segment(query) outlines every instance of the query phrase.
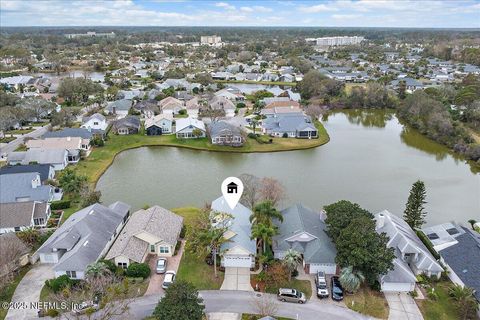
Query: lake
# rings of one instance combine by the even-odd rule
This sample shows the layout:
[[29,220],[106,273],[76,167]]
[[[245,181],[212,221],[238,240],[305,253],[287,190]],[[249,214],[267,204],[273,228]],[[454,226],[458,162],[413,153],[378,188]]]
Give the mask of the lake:
[[239,154],[208,152],[168,147],[147,147],[126,151],[118,155],[113,164],[98,181],[97,187],[102,193],[102,201],[107,204],[119,200],[131,204],[134,209],[156,204],[168,208],[187,206],[202,206],[220,196],[220,185],[224,178],[248,173],[263,177],[275,177],[285,186],[288,197],[281,207],[300,202],[314,209],[320,209],[325,205],[343,199],[355,202],[374,213],[385,209],[402,216],[411,186],[418,179],[425,181],[427,192],[427,224],[431,225],[453,220],[464,223],[469,219],[480,220],[480,176],[464,161],[453,155],[444,147],[403,126],[392,113],[384,111],[350,111],[331,114],[322,120],[331,138],[330,142],[323,146],[309,150],[260,154]]

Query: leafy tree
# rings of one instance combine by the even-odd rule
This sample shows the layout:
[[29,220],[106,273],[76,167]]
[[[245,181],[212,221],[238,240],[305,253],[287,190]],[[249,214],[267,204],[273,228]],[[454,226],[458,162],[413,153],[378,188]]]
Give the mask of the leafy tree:
[[23,108],[33,117],[38,121],[42,118],[46,117],[50,112],[54,110],[55,106],[55,103],[39,98],[26,98],[28,99],[23,99],[19,106]]
[[103,92],[103,89],[101,85],[92,81],[92,80],[85,78],[64,78],[60,83],[58,90],[58,95],[62,97],[67,101],[73,104],[81,102],[85,102],[88,100],[88,96]]
[[369,283],[372,284],[376,281],[378,276],[385,274],[393,267],[393,260],[395,259],[394,248],[389,248],[387,245],[389,238],[385,233],[379,234],[375,231],[375,221],[371,218],[364,215],[351,220],[347,227],[340,231],[338,238],[334,241],[337,251],[336,262],[341,265],[351,266],[356,270],[362,271]]
[[103,262],[98,261],[87,266],[85,273],[87,277],[87,278],[96,277],[107,275],[111,272],[108,266]]
[[353,219],[364,216],[368,218],[373,219],[373,215],[366,210],[361,208],[358,204],[349,202],[350,201],[342,200],[324,207],[324,209],[327,215],[325,222],[327,226],[327,233],[333,241],[335,243],[340,234],[340,232],[350,224]]
[[419,180],[413,184],[408,199],[404,213],[404,220],[414,229],[419,229],[425,223],[425,219],[426,213],[424,208],[426,194],[425,186],[423,182]]
[[279,181],[273,178],[263,177],[261,181],[260,193],[263,201],[270,201],[273,206],[277,206],[280,202],[286,198],[285,188]]
[[173,319],[180,320],[203,320],[205,306],[203,304],[203,299],[199,297],[198,291],[196,289],[192,284],[181,280],[175,282],[166,290],[165,295],[158,303],[153,313],[154,317],[159,320],[169,320]]
[[365,281],[365,277],[361,271],[355,270],[354,270],[352,266],[350,266],[342,268],[340,275],[339,280],[342,286],[347,292],[354,293],[358,290],[361,284]]
[[283,222],[283,217],[279,211],[275,208],[271,201],[266,201],[261,203],[260,203],[255,206],[252,214],[249,220],[255,224],[263,224],[267,226],[273,226],[273,217]]
[[81,203],[82,207],[86,207],[96,203],[100,203],[101,193],[101,191],[97,191],[84,186],[81,191]]
[[472,319],[476,318],[476,312],[478,309],[478,304],[475,298],[473,289],[468,287],[463,287],[459,285],[455,284],[449,289],[449,294],[451,299],[455,302],[457,309],[463,320],[464,319]]
[[37,244],[40,237],[40,232],[37,230],[33,228],[28,228],[16,233],[18,237],[18,238],[31,247],[35,246]]
[[145,278],[149,277],[151,271],[149,265],[145,263],[131,263],[128,267],[126,273],[127,276],[132,277],[140,277],[145,279]]
[[86,183],[87,181],[87,177],[82,175],[78,175],[74,169],[70,168],[67,167],[62,173],[59,179],[59,181],[60,185],[65,192],[74,194],[80,192]]
[[292,249],[288,249],[285,254],[283,260],[284,265],[286,266],[289,271],[289,281],[291,281],[291,277],[292,273],[296,270],[298,266],[301,262],[302,261],[302,257],[300,253]]
[[195,81],[196,81],[204,86],[206,86],[213,83],[213,79],[211,75],[208,73],[199,73],[195,75]]

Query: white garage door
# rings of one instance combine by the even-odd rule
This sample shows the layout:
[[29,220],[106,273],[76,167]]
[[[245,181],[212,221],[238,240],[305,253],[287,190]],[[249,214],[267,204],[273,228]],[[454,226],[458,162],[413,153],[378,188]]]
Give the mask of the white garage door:
[[414,290],[414,284],[410,283],[382,283],[381,290],[384,292],[409,292]]
[[55,263],[55,259],[53,255],[49,254],[41,254],[40,257],[41,263]]
[[322,271],[326,273],[327,274],[336,274],[336,264],[310,264],[310,268],[309,270],[310,274],[314,274],[320,271]]
[[252,264],[251,257],[239,256],[225,256],[224,259],[224,267],[246,267],[250,268]]

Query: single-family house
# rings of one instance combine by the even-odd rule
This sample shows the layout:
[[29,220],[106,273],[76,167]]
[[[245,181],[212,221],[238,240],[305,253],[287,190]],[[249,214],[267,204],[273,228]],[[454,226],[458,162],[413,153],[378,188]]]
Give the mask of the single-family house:
[[133,262],[141,263],[145,261],[148,255],[154,255],[168,257],[173,256],[175,249],[183,224],[183,218],[168,210],[158,206],[154,206],[144,210],[140,210],[132,214],[130,218],[110,249],[105,258],[109,260],[113,260],[116,265],[120,267],[126,268]]
[[296,204],[282,211],[283,223],[277,220],[274,222],[278,228],[279,234],[273,237],[272,245],[275,258],[282,260],[287,250],[291,249],[299,252],[302,256],[302,264],[304,269],[307,274],[314,274],[319,271],[323,271],[327,274],[336,274],[338,270],[335,260],[336,254],[336,249],[330,238],[325,232],[326,227],[321,214],[300,204]]
[[135,134],[139,132],[141,125],[140,119],[138,117],[134,116],[127,116],[127,117],[119,119],[114,121],[112,125],[112,132],[119,135],[124,135]]
[[55,171],[63,170],[68,164],[68,158],[69,154],[67,150],[63,149],[30,149],[26,151],[21,151],[13,152],[9,153],[7,157],[7,163],[10,165],[16,165],[20,164],[25,165],[36,163],[37,164],[47,164],[52,165]]
[[424,274],[430,277],[439,277],[444,270],[440,264],[432,255],[410,226],[402,219],[394,215],[385,209],[375,215],[377,233],[385,233],[389,238],[388,246],[394,248],[396,257],[393,262],[394,266],[387,274],[380,276],[379,281],[381,286],[381,290],[385,292],[409,292],[414,291],[417,275]]
[[159,114],[159,115],[146,119],[144,124],[146,133],[148,135],[157,135],[168,134],[172,133],[173,118],[173,114]]
[[103,115],[99,113],[96,113],[92,115],[83,119],[82,123],[81,128],[85,128],[95,133],[97,131],[102,130],[100,131],[104,131],[108,128],[108,123],[106,119]]
[[53,180],[55,176],[55,171],[53,166],[49,164],[31,164],[27,165],[7,165],[0,168],[0,175],[6,174],[25,173],[39,173],[41,182],[44,183],[48,180]]
[[424,89],[425,86],[419,81],[415,79],[407,77],[405,77],[400,79],[394,80],[390,83],[393,88],[393,89],[398,90],[401,86],[401,82],[403,82],[404,83],[406,92],[411,93],[415,92],[413,91]]
[[107,107],[105,108],[105,112],[109,113],[107,114],[112,114],[117,116],[117,118],[123,118],[127,116],[131,107],[132,107],[132,100],[126,99],[120,99],[122,100],[118,100],[108,103]]
[[448,246],[437,251],[441,257],[441,261],[446,265],[447,273],[451,281],[463,287],[468,287],[474,289],[474,295],[480,304],[480,233],[461,226],[454,226],[453,228],[449,228],[447,232],[456,240]]
[[0,175],[0,203],[23,202],[33,201],[48,202],[55,200],[55,191],[53,187],[49,185],[42,185],[39,173],[33,172],[28,173],[17,173]]
[[318,138],[318,131],[314,124],[311,121],[310,117],[305,115],[284,115],[278,114],[278,115],[264,119],[262,123],[262,131],[264,134],[268,134],[272,136],[281,137],[300,138],[307,139]]
[[185,102],[185,108],[187,111],[188,116],[194,118],[198,118],[198,115],[200,107],[199,101],[197,97],[195,97]]
[[[95,134],[94,130],[85,128],[65,128],[55,131],[50,131],[44,134],[43,137],[44,139],[49,138],[83,138],[82,144],[82,148],[85,150],[88,148],[84,145],[90,144],[91,139],[93,138]],[[97,130],[97,134],[103,136],[103,130]]]
[[153,117],[156,113],[158,114],[160,110],[159,105],[158,107],[158,102],[155,100],[147,99],[149,100],[143,100],[136,103],[133,107],[134,109],[142,114],[147,118]]
[[241,93],[234,89],[233,90],[230,88],[226,88],[220,90],[215,93],[215,96],[222,97],[232,101],[244,101],[245,99],[244,95],[241,94]]
[[60,276],[65,274],[72,279],[84,279],[87,266],[98,261],[100,259],[105,256],[126,222],[129,216],[130,206],[121,202],[115,202],[107,207],[97,203],[82,209],[73,214],[59,227],[37,251],[34,256],[38,256],[41,263],[48,263],[53,264],[53,268],[56,277]]
[[214,96],[209,102],[209,106],[214,110],[222,110],[225,112],[225,116],[228,117],[234,117],[235,115],[235,111],[236,107],[232,101],[222,96]]
[[[239,203],[232,209],[230,208],[223,196],[213,201],[211,205],[213,222],[217,225],[228,227],[228,229],[225,233],[224,236],[228,241],[221,245],[221,267],[254,268],[255,264],[256,248],[256,240],[251,238],[251,224],[249,219],[252,212],[246,207]],[[233,217],[226,217],[221,213],[227,213]]]
[[67,158],[69,163],[76,163],[80,160],[81,156],[81,152],[88,152],[90,149],[90,141],[87,139],[83,139],[79,137],[66,137],[64,138],[56,138],[34,139],[26,141],[26,145],[29,150],[35,149],[42,150],[56,150],[60,149],[63,150],[67,150],[68,154]]
[[176,120],[176,138],[201,138],[206,137],[206,131],[204,122],[200,120],[188,117],[189,118],[181,118]]
[[245,138],[242,131],[239,127],[229,123],[225,121],[215,121],[208,126],[210,138],[213,145],[214,144],[219,145],[234,146],[238,147],[243,145],[245,141]]
[[164,99],[162,99],[159,103],[159,105],[162,111],[162,113],[167,114],[175,115],[179,114],[180,110],[185,109],[183,102],[173,97],[168,97]]
[[31,201],[26,202],[20,202],[0,203],[0,234],[11,232],[18,232],[29,228],[45,226],[50,216],[50,207],[47,202]]

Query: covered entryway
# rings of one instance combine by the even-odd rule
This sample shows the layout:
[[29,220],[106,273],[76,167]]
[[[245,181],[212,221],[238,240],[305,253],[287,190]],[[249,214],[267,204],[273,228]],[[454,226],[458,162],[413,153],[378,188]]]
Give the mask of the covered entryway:
[[250,282],[250,267],[226,267],[225,272],[224,281],[220,289],[221,290],[232,290],[249,291],[253,291]]

